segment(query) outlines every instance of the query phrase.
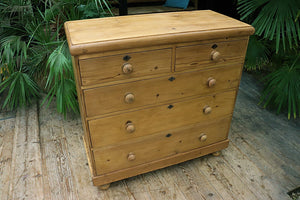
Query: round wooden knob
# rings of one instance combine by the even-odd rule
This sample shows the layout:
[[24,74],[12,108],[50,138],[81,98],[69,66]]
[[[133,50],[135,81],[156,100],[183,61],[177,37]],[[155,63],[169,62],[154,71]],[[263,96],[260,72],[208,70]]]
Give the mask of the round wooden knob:
[[210,106],[205,106],[203,109],[204,114],[208,114],[211,113],[212,109]]
[[134,95],[135,94],[129,93],[125,95],[124,101],[127,103],[133,103],[135,98]]
[[207,140],[207,135],[203,133],[203,134],[200,135],[199,139],[202,143],[203,142]]
[[126,126],[126,128],[125,128],[128,133],[133,133],[135,131],[135,127],[133,123],[129,122],[131,123],[127,123]]
[[212,51],[211,56],[211,60],[216,61],[220,60],[221,56],[221,54],[217,51]]
[[132,161],[135,160],[136,157],[134,153],[132,152],[130,152],[127,157],[128,161]]
[[209,87],[213,87],[216,83],[216,79],[215,79],[211,77],[207,79],[209,80],[207,82]]
[[133,66],[131,64],[127,63],[125,63],[122,68],[123,73],[128,74],[132,73],[133,71]]

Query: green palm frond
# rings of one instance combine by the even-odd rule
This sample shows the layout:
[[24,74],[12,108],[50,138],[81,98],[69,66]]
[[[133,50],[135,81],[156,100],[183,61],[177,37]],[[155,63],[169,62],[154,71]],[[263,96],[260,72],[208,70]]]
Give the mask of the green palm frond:
[[36,83],[25,73],[19,72],[21,71],[17,71],[13,73],[6,79],[0,85],[0,93],[5,92],[3,91],[8,90],[8,93],[2,106],[2,108],[8,107],[8,108],[12,110],[18,107],[26,106],[30,104],[31,103],[33,99],[35,99],[39,97],[39,89]]
[[300,40],[300,28],[299,21],[296,21],[298,12],[300,8],[300,2],[296,0],[239,0],[238,3],[239,7],[238,8],[242,20],[248,19],[249,22],[254,26],[256,30],[255,34],[267,39],[276,41],[276,52],[278,52],[280,47],[283,47],[284,51],[286,49],[288,44],[290,48],[297,46]]
[[56,97],[57,111],[66,115],[67,110],[71,110],[78,113],[79,109],[78,108],[76,88],[73,73],[71,58],[66,42],[64,42],[54,50],[50,55],[47,62],[47,65],[49,69],[49,73],[47,81],[46,86],[49,90],[48,94],[42,104],[48,101],[48,105],[52,100],[55,95]]
[[112,16],[112,14],[108,0],[48,0],[44,1],[32,0],[0,0],[0,87],[1,95],[6,95],[5,106],[12,108],[19,106],[28,105],[32,99],[37,97],[40,90],[38,86],[45,88],[48,93],[46,100],[51,101],[53,97],[56,97],[57,108],[58,112],[65,114],[69,109],[78,112],[77,94],[75,89],[74,76],[72,68],[71,57],[66,42],[63,25],[65,21],[79,19]]
[[259,69],[260,70],[265,64],[269,63],[269,59],[270,51],[269,51],[267,42],[263,40],[259,39],[255,36],[250,36],[249,44],[248,45],[246,57],[244,66],[246,70],[251,71]]
[[21,23],[25,21],[29,18],[32,18],[34,14],[33,13],[32,5],[30,0],[2,0],[0,4],[0,17],[8,17],[13,21],[16,23]]
[[[106,0],[94,0],[95,2],[96,8],[97,8],[99,13],[102,13],[100,12],[104,13],[104,17],[106,13],[107,15],[106,10],[108,11],[110,16],[113,16],[113,14],[110,8],[111,7],[108,1]],[[98,8],[100,7],[101,9]]]
[[73,73],[72,66],[71,58],[66,41],[65,41],[52,52],[49,57],[47,62],[47,66],[49,69],[49,73],[46,86],[50,87],[53,82],[57,82],[61,79],[65,78],[66,76],[73,77]]
[[27,58],[27,46],[26,42],[22,41],[22,36],[16,36],[12,35],[12,36],[5,37],[0,40],[0,49],[1,61],[2,65],[6,65],[7,66],[7,70],[11,73],[17,70],[21,70],[23,64]]
[[75,83],[73,79],[61,79],[54,84],[49,91],[46,97],[42,103],[42,105],[46,103],[46,101],[48,101],[47,106],[49,106],[49,105],[55,95],[56,97],[56,103],[57,111],[60,113],[64,114],[65,117],[67,113],[67,111],[71,111],[71,110],[76,113],[79,113],[79,107],[77,99],[77,95]]
[[277,113],[279,113],[282,109],[286,109],[288,114],[288,118],[289,120],[292,114],[295,119],[298,111],[299,116],[300,114],[300,58],[299,60],[300,55],[299,54],[295,60],[285,62],[282,67],[269,74],[266,78],[266,86],[261,97],[260,104],[263,104],[265,108],[269,105],[273,105],[277,106]]

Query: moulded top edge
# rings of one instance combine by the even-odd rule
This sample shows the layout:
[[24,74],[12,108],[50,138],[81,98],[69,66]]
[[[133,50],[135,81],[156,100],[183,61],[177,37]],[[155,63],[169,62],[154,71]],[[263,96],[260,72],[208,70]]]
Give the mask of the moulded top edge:
[[65,23],[65,29],[70,50],[72,55],[77,55],[115,49],[109,45],[130,45],[120,48],[128,48],[166,44],[174,42],[186,42],[205,39],[212,39],[224,36],[228,37],[246,35],[250,35],[254,33],[254,28],[247,24],[224,15],[208,10],[203,10],[201,11],[189,11],[166,13],[161,13],[138,15],[124,16],[103,18],[84,20],[70,21]]

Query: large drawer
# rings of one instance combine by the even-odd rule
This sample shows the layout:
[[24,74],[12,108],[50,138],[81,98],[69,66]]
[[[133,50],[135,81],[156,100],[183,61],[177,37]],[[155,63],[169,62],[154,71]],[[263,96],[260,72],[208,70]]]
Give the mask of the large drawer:
[[79,65],[81,80],[81,84],[84,86],[105,82],[126,79],[143,76],[147,75],[158,74],[171,71],[171,63],[172,49],[163,49],[159,50],[155,50],[133,53],[124,54],[102,57],[97,58],[85,59],[79,61]]
[[244,39],[246,40],[242,40],[223,42],[210,43],[206,44],[177,47],[176,50],[176,58],[175,71],[180,71],[197,68],[201,68],[209,66],[213,66],[221,64],[226,64],[238,59],[243,62],[247,47],[248,40]]
[[146,105],[157,104],[166,101],[196,95],[202,95],[231,88],[236,88],[239,83],[239,79],[242,67],[241,63],[235,65],[201,71],[180,73],[169,76],[133,82],[89,89],[83,91],[86,106],[87,116],[91,117],[116,111],[131,109]]
[[228,91],[226,92],[203,97],[190,99],[178,102],[170,102],[170,103],[149,108],[125,113],[108,117],[101,118],[88,121],[91,139],[93,148],[109,145],[139,137],[156,133],[163,131],[201,122],[202,121],[211,121],[215,119],[232,113],[236,91]]
[[137,139],[124,144],[117,145],[94,150],[94,155],[97,175],[104,174],[110,172],[127,168],[141,164],[165,158],[172,155],[184,152],[221,141],[226,140],[230,124],[230,118],[226,118],[219,120],[211,121],[208,123],[195,124],[195,125],[174,130],[167,131],[154,135]]

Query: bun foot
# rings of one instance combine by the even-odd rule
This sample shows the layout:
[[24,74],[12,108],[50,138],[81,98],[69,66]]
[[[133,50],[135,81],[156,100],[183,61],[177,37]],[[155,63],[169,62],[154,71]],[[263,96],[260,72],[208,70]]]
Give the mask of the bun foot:
[[221,151],[217,151],[212,153],[213,156],[217,157],[221,155]]
[[106,184],[98,186],[98,188],[102,190],[106,190],[110,187],[110,183]]

